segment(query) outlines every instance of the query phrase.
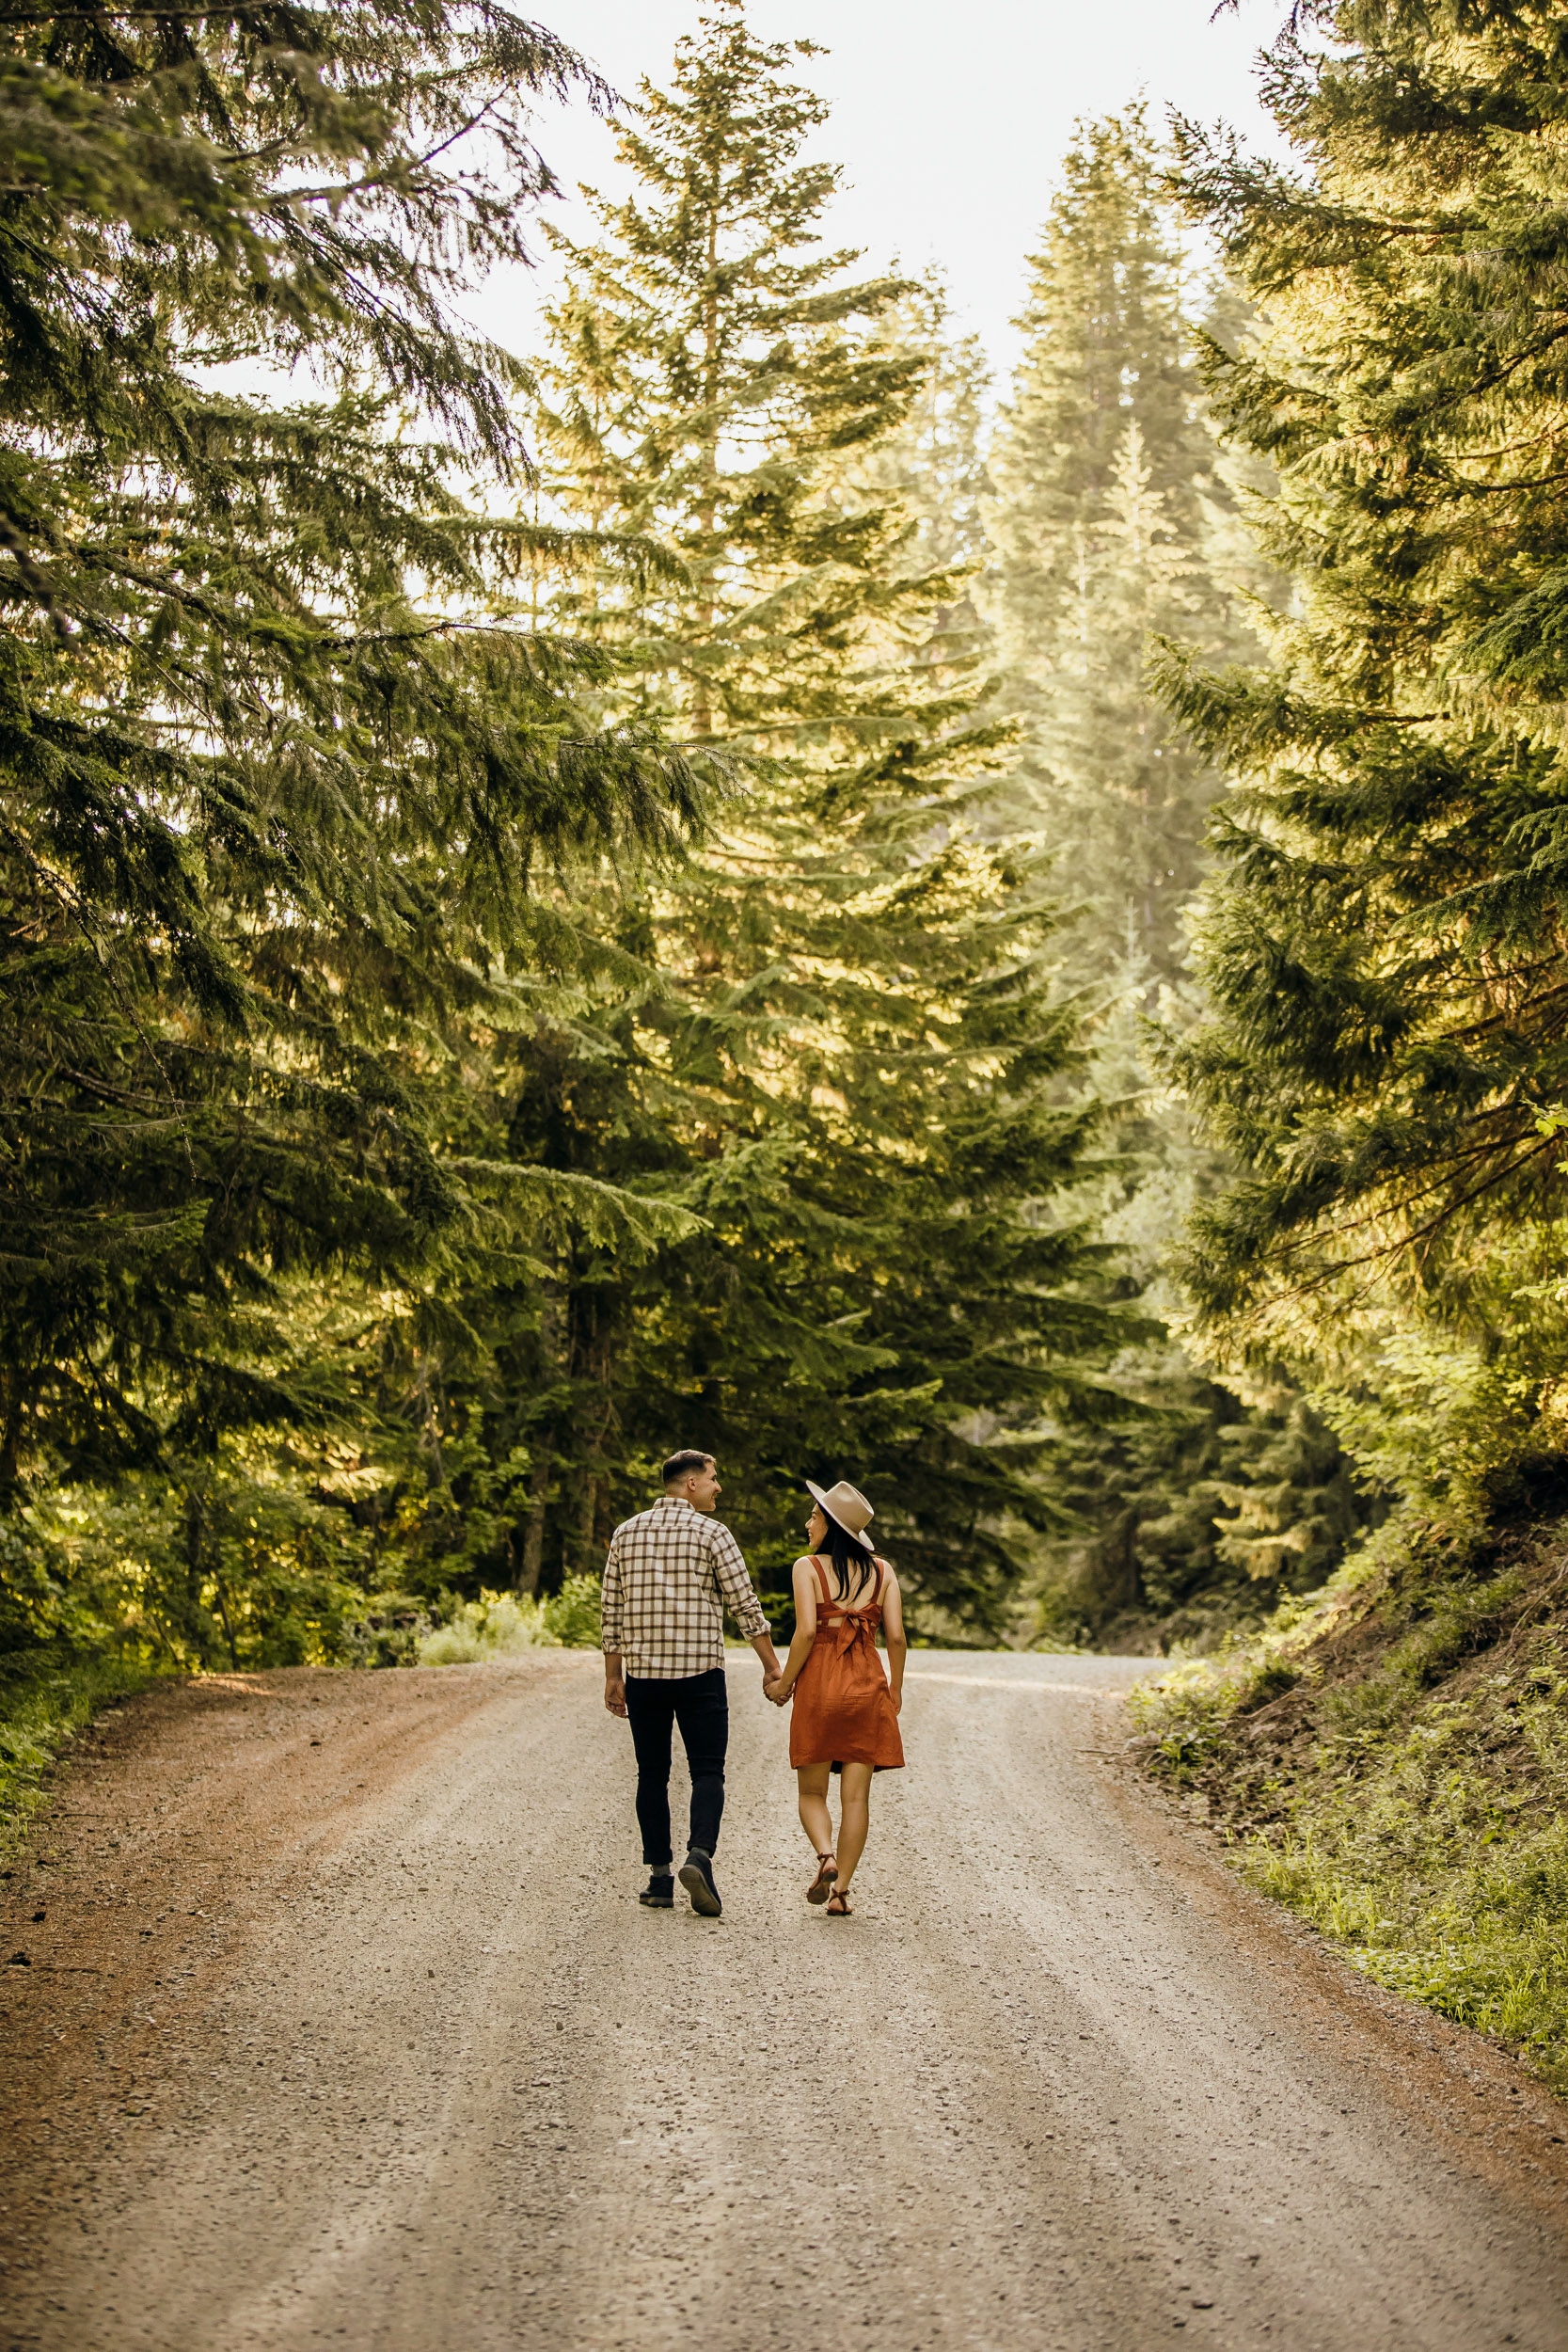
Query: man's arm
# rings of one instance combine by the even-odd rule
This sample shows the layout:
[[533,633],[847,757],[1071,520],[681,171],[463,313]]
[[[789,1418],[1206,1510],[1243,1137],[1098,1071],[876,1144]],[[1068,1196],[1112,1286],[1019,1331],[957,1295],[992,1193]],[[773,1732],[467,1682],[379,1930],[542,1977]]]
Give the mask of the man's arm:
[[621,1718],[626,1715],[623,1655],[623,1581],[618,1534],[611,1539],[604,1570],[601,1609],[601,1645],[605,1657],[605,1704],[608,1710]]
[[712,1528],[711,1556],[720,1593],[739,1628],[761,1660],[767,1680],[779,1675],[779,1663],[768,1622],[751,1581],[739,1545],[730,1530],[721,1524]]

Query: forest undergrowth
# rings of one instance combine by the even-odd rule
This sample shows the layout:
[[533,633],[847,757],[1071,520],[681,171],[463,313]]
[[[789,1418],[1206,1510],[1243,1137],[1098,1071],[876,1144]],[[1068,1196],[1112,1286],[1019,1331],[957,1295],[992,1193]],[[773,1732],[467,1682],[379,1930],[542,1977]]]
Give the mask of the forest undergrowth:
[[149,1687],[159,1677],[143,1661],[60,1647],[0,1659],[0,1858],[13,1851],[49,1794],[51,1770],[78,1729],[119,1702]]
[[1205,1660],[1185,1661],[1134,1694],[1135,1753],[1221,1832],[1246,1881],[1308,1919],[1374,1981],[1517,2049],[1554,2090],[1568,2092],[1568,1504],[1560,1464],[1541,1460],[1500,1508],[1396,1514],[1312,1599],[1285,1604],[1266,1630]]

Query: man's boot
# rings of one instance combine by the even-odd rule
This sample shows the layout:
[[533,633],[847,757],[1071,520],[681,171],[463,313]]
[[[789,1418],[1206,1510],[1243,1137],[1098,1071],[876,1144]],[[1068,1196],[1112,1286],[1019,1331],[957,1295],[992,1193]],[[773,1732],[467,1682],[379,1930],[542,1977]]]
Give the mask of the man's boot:
[[721,1913],[721,1902],[714,1881],[711,1857],[699,1847],[691,1846],[678,1874],[681,1883],[689,1891],[693,1911],[705,1917],[719,1917]]

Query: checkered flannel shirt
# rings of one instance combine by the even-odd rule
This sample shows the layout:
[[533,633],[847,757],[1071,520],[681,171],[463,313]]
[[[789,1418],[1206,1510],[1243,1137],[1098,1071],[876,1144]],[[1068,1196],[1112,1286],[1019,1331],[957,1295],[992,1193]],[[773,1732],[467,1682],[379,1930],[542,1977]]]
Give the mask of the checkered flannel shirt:
[[696,1675],[723,1665],[722,1609],[726,1602],[742,1633],[750,1640],[768,1633],[769,1627],[753,1590],[738,1543],[727,1527],[701,1513],[685,1498],[664,1497],[643,1513],[617,1526],[610,1541],[603,1579],[602,1649],[622,1654],[625,1671],[635,1677],[668,1679]]

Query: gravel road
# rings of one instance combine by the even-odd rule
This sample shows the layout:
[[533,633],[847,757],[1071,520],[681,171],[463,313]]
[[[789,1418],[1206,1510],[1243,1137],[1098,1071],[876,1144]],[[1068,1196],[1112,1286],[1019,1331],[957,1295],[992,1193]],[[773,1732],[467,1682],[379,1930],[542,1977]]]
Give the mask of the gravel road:
[[601,1710],[597,1659],[572,1653],[443,1672],[214,1677],[123,1708],[80,1753],[4,1895],[0,2186],[7,2253],[0,2343],[49,2352],[295,2352],[338,2341],[380,2352],[648,2352],[648,2347],[1134,2352],[1159,2343],[1329,2352],[1568,2344],[1568,2120],[1506,2057],[1378,1993],[1227,1874],[1206,1837],[1124,1764],[1120,1698],[1140,1661],[916,1654],[903,1724],[911,1769],[881,1777],[852,1920],[807,1909],[782,1716],[763,1706],[750,1656],[734,1663],[731,1796],[719,1863],[723,1921],[639,1912],[627,1734]]

